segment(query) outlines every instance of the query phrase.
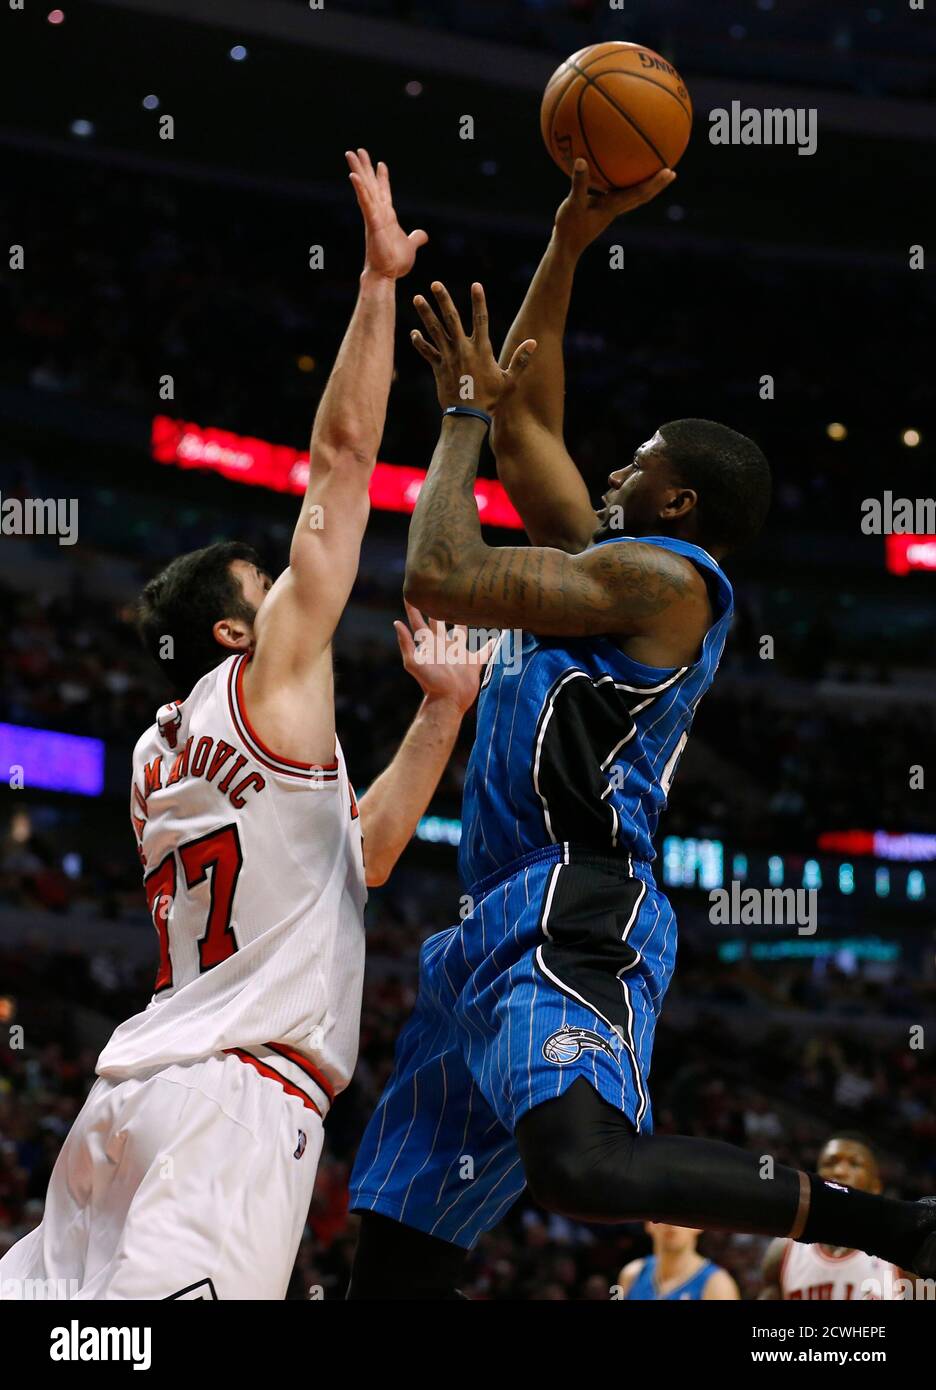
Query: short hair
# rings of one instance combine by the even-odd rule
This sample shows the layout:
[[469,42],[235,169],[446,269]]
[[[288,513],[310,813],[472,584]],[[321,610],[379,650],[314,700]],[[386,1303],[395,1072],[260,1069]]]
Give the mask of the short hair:
[[[232,560],[243,560],[263,569],[260,555],[247,543],[219,542],[176,558],[144,586],[138,603],[137,625],[143,644],[172,685],[174,694],[186,696],[199,679],[231,654],[213,636],[214,623],[229,617],[252,623],[256,609],[244,599],[241,587],[230,568]],[[165,652],[166,637],[173,639]]]
[[658,431],[664,442],[666,456],[683,484],[694,489],[698,496],[697,509],[700,539],[733,550],[755,538],[763,526],[770,505],[771,473],[767,460],[760,448],[749,438],[726,426],[705,419],[683,419],[664,424]]
[[819,1154],[830,1144],[836,1141],[843,1141],[859,1145],[866,1150],[876,1165],[878,1164],[878,1158],[874,1145],[868,1136],[859,1130],[851,1129],[836,1129],[831,1132],[823,1142],[819,1150]]

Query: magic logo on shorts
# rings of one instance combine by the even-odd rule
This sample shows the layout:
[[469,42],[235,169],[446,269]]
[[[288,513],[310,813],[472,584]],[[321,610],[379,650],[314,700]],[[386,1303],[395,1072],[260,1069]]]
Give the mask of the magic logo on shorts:
[[546,1060],[557,1065],[564,1065],[574,1062],[587,1050],[600,1050],[613,1057],[615,1055],[611,1046],[598,1034],[592,1030],[566,1025],[548,1037],[543,1045],[542,1054]]

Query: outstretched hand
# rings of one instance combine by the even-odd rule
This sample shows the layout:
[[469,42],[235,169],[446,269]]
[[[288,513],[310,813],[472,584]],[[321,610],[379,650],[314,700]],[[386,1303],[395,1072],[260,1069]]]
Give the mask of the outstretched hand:
[[398,619],[394,624],[405,670],[412,676],[429,699],[450,701],[463,715],[476,700],[485,665],[497,643],[492,637],[477,652],[469,649],[467,628],[458,624],[449,633],[444,622],[433,619],[426,620],[416,607],[404,600],[409,626]]
[[502,369],[494,356],[488,333],[488,314],[483,288],[478,282],[471,285],[472,309],[472,331],[470,336],[465,334],[458,311],[442,282],[434,281],[431,286],[438,305],[442,322],[422,295],[416,295],[413,302],[428,336],[415,329],[411,334],[411,341],[418,352],[431,366],[435,376],[439,402],[443,409],[455,405],[473,406],[492,415],[514,387],[536,349],[536,340],[528,339],[517,347],[506,370]]
[[578,255],[618,217],[652,200],[675,180],[676,175],[672,170],[663,169],[649,179],[626,189],[612,190],[605,193],[590,192],[588,185],[589,178],[587,161],[578,157],[574,163],[570,193],[560,206],[556,214],[555,225],[557,239]]
[[350,177],[365,224],[365,271],[394,280],[406,275],[412,268],[417,250],[428,241],[428,234],[421,228],[405,234],[400,226],[393,205],[387,166],[381,160],[374,171],[368,152],[361,147],[357,152],[347,151],[346,156],[351,172]]

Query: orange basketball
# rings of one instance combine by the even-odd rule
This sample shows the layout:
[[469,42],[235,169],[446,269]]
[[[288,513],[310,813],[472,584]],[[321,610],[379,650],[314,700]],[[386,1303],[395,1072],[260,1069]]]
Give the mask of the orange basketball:
[[684,152],[691,132],[692,105],[686,88],[677,70],[657,53],[638,44],[612,41],[590,45],[572,55],[556,70],[545,89],[541,109],[541,129],[546,146],[556,163],[570,175],[575,158],[584,156],[590,167],[592,187],[603,190],[628,187],[650,177],[663,167],[673,168]]

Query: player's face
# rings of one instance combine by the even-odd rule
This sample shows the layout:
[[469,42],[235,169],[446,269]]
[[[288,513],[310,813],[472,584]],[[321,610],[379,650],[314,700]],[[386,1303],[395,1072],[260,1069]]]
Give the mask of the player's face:
[[818,1172],[822,1178],[872,1193],[879,1193],[882,1185],[874,1157],[864,1145],[856,1141],[833,1139],[823,1149],[818,1162]]
[[599,524],[593,538],[595,542],[615,535],[636,536],[657,533],[660,527],[659,519],[667,488],[671,486],[663,439],[657,431],[652,438],[639,446],[630,463],[608,475],[608,489],[602,499],[603,505],[598,514]]
[[243,599],[253,610],[255,616],[272,586],[272,580],[270,576],[248,561],[238,559],[231,561],[230,569],[232,574],[240,583]]
[[244,560],[232,560],[231,565],[231,572],[239,579],[243,596],[246,602],[257,611],[264,600],[272,585],[271,577],[256,566]]
[[665,1223],[646,1222],[645,1229],[652,1239],[655,1251],[676,1254],[694,1248],[699,1237],[703,1233],[699,1228],[686,1228]]

